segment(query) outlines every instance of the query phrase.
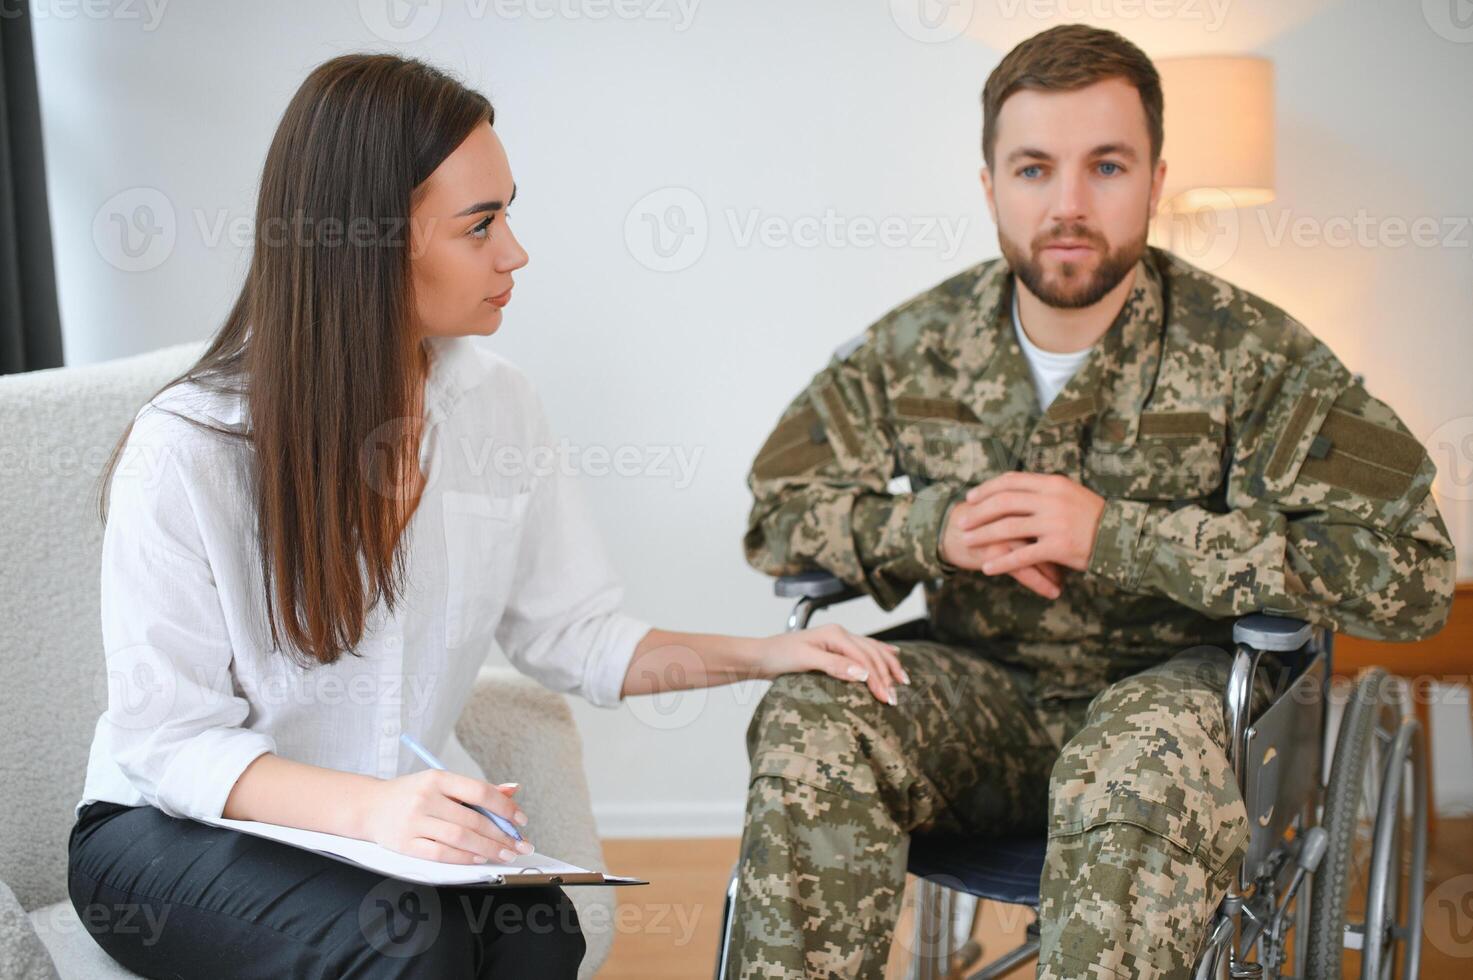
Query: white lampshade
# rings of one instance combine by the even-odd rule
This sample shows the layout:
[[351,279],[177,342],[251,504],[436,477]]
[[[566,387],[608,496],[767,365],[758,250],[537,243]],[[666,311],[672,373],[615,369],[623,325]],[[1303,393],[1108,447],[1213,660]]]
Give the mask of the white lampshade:
[[1273,64],[1263,57],[1210,57],[1160,58],[1156,63],[1162,81],[1165,106],[1163,157],[1168,165],[1161,202],[1174,211],[1190,211],[1205,207],[1245,207],[1267,203],[1274,198],[1274,131]]

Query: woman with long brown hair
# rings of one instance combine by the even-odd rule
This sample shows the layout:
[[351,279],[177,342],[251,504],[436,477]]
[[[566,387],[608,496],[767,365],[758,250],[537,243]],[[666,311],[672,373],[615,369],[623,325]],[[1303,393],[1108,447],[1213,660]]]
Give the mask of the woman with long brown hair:
[[[507,223],[515,187],[489,101],[429,65],[389,55],[344,55],[316,68],[291,100],[264,162],[251,264],[238,300],[201,359],[143,406],[103,472],[102,624],[111,690],[96,733],[70,850],[70,895],[88,929],[115,960],[146,977],[575,976],[585,946],[575,913],[558,888],[473,893],[438,888],[435,927],[393,948],[359,917],[379,906],[416,920],[415,889],[322,856],[199,821],[225,817],[358,837],[413,856],[451,862],[504,861],[531,850],[538,820],[515,803],[516,784],[490,784],[455,738],[454,724],[491,645],[544,685],[611,706],[623,697],[817,669],[868,686],[878,700],[894,703],[894,683],[906,681],[890,646],[831,627],[761,639],[659,631],[629,615],[573,481],[545,464],[552,437],[531,385],[512,365],[468,338],[497,331],[526,255]],[[424,769],[399,743],[407,733],[445,758],[450,770]],[[477,804],[526,828],[520,844],[464,804]]]

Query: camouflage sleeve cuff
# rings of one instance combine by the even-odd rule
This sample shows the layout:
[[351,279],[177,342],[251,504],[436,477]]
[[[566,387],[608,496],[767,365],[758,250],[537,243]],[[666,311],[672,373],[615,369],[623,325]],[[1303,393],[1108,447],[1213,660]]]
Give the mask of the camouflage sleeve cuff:
[[963,572],[964,570],[946,561],[942,552],[942,546],[950,512],[955,505],[965,499],[966,488],[953,491],[947,498],[942,506],[936,528],[935,537],[935,544],[936,566],[938,570],[938,575],[947,577]]
[[939,577],[953,569],[941,559],[941,537],[945,527],[945,518],[958,498],[960,492],[947,484],[932,484],[914,494],[914,500],[907,522],[911,530],[917,553],[920,558],[918,579]]
[[1149,534],[1150,505],[1144,502],[1118,499],[1108,499],[1102,512],[1087,570],[1089,574],[1102,578],[1128,591],[1138,591],[1141,578],[1151,559],[1155,538]]
[[948,572],[939,555],[939,543],[945,514],[958,495],[956,489],[945,484],[933,484],[914,493],[889,496],[872,495],[861,497],[856,503],[852,519],[857,555],[865,575],[867,590],[885,610],[891,609],[906,597],[917,582],[942,576]]

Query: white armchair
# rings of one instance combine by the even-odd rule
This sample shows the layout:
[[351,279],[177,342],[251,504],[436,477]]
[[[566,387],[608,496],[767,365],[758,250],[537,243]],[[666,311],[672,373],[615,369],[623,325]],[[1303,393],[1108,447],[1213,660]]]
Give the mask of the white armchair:
[[[0,377],[0,628],[0,896],[0,974],[8,978],[133,978],[106,955],[79,922],[66,893],[67,840],[82,787],[92,732],[107,699],[99,615],[101,528],[94,508],[101,469],[129,420],[156,389],[194,362],[204,347],[196,342],[103,364]],[[524,806],[537,816],[539,848],[578,865],[603,867],[585,780],[580,741],[565,699],[510,670],[483,670],[456,730],[465,748],[488,773],[535,772],[558,775],[525,785]],[[614,899],[610,888],[569,888],[583,921],[588,948],[580,976],[591,977],[611,946]]]

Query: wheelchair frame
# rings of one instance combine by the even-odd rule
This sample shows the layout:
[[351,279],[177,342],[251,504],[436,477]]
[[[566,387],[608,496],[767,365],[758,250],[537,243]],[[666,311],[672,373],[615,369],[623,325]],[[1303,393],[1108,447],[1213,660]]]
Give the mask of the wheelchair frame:
[[[1223,699],[1229,756],[1248,813],[1249,845],[1205,936],[1193,974],[1195,980],[1304,977],[1306,969],[1315,872],[1331,843],[1323,821],[1333,635],[1300,620],[1260,613],[1241,617],[1233,626],[1234,650]],[[1327,919],[1343,923],[1342,948],[1361,948],[1362,977],[1386,980],[1395,975],[1397,944],[1403,944],[1402,977],[1415,980],[1419,969],[1421,896],[1401,896],[1391,865],[1408,824],[1412,833],[1409,881],[1421,882],[1426,858],[1426,765],[1417,718],[1402,704],[1383,767],[1368,763],[1382,778],[1376,795],[1365,921],[1358,927],[1344,922],[1344,908]],[[1038,922],[1029,924],[1026,941],[970,974],[982,951],[972,939],[981,901],[920,877],[915,894],[917,941],[911,963],[912,980],[994,980],[1038,955]],[[811,572],[777,579],[776,595],[797,600],[787,621],[788,631],[805,629],[816,611],[863,595],[827,572]],[[1264,654],[1272,654],[1278,670],[1271,702],[1256,718],[1251,716],[1252,693]],[[717,980],[724,978],[729,961],[728,946],[739,880],[737,867],[728,882],[718,951]],[[973,902],[971,925],[958,945],[955,933],[959,897]],[[1340,962],[1317,967],[1315,980],[1340,976]],[[1284,973],[1287,935],[1294,935],[1292,973]],[[1406,924],[1398,923],[1399,900],[1409,897]],[[1340,838],[1358,825],[1334,820]],[[1339,945],[1330,944],[1328,957],[1338,960]],[[1391,709],[1385,700],[1369,710]],[[1335,900],[1345,902],[1342,887]]]

